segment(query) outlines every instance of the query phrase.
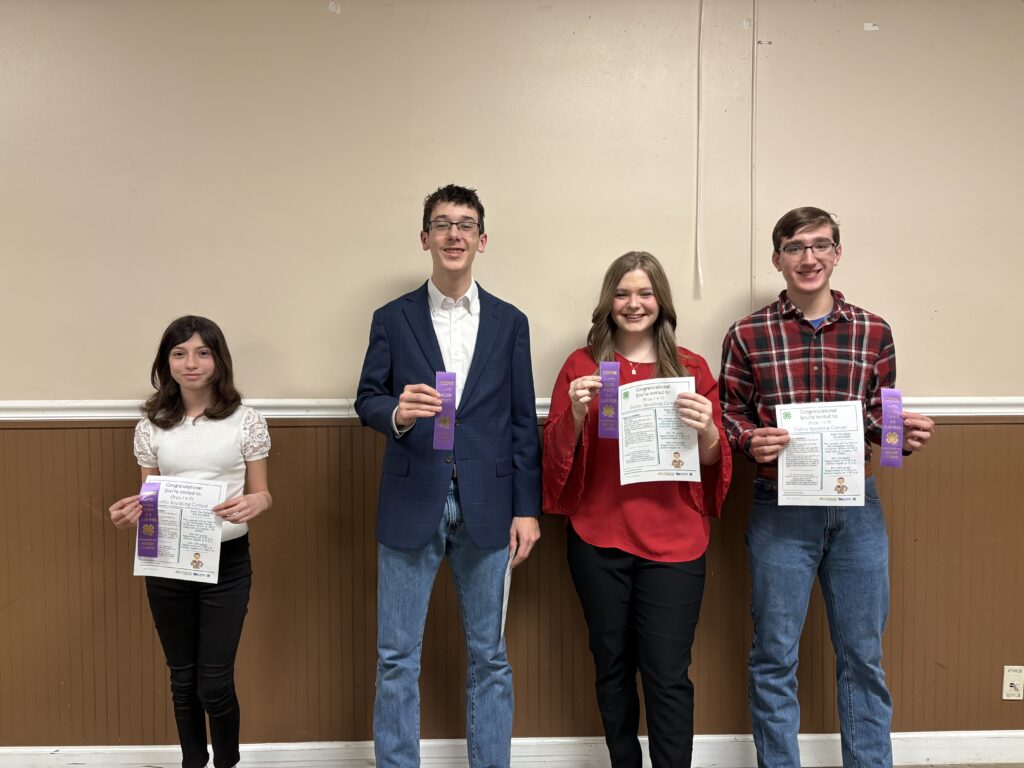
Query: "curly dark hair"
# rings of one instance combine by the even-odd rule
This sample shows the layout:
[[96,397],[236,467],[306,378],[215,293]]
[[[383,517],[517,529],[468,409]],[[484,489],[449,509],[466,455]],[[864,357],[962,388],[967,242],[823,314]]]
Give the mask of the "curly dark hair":
[[480,234],[484,234],[484,208],[475,189],[460,186],[451,184],[439,188],[425,198],[423,211],[422,232],[428,231],[431,215],[434,208],[440,204],[449,203],[473,208],[477,212],[479,229]]

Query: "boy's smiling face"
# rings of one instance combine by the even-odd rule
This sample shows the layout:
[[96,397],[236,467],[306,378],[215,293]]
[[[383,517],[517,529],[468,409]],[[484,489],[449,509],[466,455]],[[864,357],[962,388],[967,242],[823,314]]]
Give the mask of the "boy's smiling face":
[[[781,272],[786,282],[788,293],[801,295],[807,297],[814,297],[830,290],[830,277],[842,254],[842,246],[837,244],[833,245],[832,228],[828,224],[817,227],[799,230],[791,237],[782,239],[779,249],[773,252],[772,261],[777,270]],[[786,249],[794,250],[802,245],[799,253],[787,254]]]
[[[479,232],[478,215],[474,209],[466,206],[450,203],[441,203],[434,207],[430,218],[431,224],[429,230],[421,233],[422,249],[431,253],[434,275],[439,276],[443,273],[461,274],[470,272],[475,255],[484,251],[487,241],[487,235]],[[464,231],[457,225],[461,223],[465,225],[472,224],[468,231]]]

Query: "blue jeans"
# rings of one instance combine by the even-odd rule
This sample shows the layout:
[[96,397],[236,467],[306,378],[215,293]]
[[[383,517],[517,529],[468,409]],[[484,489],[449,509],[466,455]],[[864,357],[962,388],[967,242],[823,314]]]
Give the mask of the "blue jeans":
[[474,545],[463,523],[457,488],[453,483],[435,536],[423,549],[408,551],[378,545],[378,656],[374,718],[375,755],[377,768],[413,768],[419,766],[420,706],[418,681],[423,633],[433,581],[443,558],[447,557],[453,575],[461,611],[468,658],[467,689],[467,748],[470,768],[508,768],[510,759],[513,707],[512,672],[507,659],[501,623],[505,574],[510,558],[508,549],[484,550]]
[[878,768],[892,765],[890,730],[893,705],[883,677],[881,642],[889,608],[888,543],[886,525],[873,477],[865,482],[865,507],[826,507],[778,506],[776,482],[757,477],[747,535],[752,582],[751,609],[755,628],[749,663],[749,701],[759,768],[800,768],[798,737],[800,718],[796,676],[800,638],[815,574],[820,581],[835,653],[843,764],[846,768]]

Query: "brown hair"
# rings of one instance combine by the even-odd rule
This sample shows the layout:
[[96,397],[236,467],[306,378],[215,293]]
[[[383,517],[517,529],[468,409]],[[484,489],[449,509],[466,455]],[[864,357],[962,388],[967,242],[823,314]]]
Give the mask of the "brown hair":
[[223,334],[215,322],[203,317],[188,315],[174,320],[163,333],[151,370],[151,383],[156,391],[146,400],[142,407],[143,414],[156,426],[162,429],[169,429],[181,423],[185,415],[185,409],[178,384],[171,375],[169,361],[171,350],[198,333],[205,346],[209,348],[214,360],[214,371],[211,381],[214,403],[202,414],[212,420],[224,419],[233,414],[241,402],[241,396],[233,382],[232,360]]
[[806,206],[791,210],[780,218],[774,228],[772,235],[773,247],[775,251],[779,251],[783,239],[791,238],[799,231],[810,228],[816,229],[824,225],[830,225],[832,232],[832,238],[835,245],[840,245],[840,235],[838,222],[834,215],[819,208]]
[[450,184],[439,188],[425,198],[423,208],[422,231],[426,233],[429,229],[430,218],[436,206],[447,203],[462,206],[474,209],[477,213],[479,230],[480,234],[484,234],[484,208],[475,189]]
[[654,377],[687,376],[687,369],[680,361],[675,337],[677,321],[668,280],[660,263],[652,254],[640,251],[631,251],[615,259],[605,273],[598,301],[592,315],[592,326],[588,334],[587,343],[594,360],[598,362],[614,360],[614,338],[617,327],[612,317],[612,309],[616,288],[627,273],[639,269],[647,274],[660,310],[652,328],[655,344]]

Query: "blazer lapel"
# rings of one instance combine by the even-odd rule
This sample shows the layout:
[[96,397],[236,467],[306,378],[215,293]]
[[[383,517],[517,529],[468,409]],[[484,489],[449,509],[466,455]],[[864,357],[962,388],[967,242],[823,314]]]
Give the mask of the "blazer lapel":
[[494,347],[494,340],[499,324],[499,314],[498,303],[493,296],[483,290],[478,284],[480,307],[480,320],[474,352],[469,372],[461,395],[459,411],[467,403],[475,386],[487,364]]
[[[431,319],[426,284],[425,282],[420,289],[409,295],[407,304],[402,308],[411,329],[429,365],[435,371],[445,371],[443,359]],[[427,382],[432,386],[434,382]]]

